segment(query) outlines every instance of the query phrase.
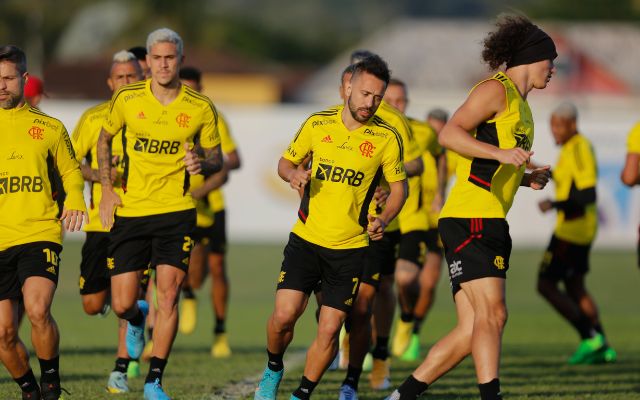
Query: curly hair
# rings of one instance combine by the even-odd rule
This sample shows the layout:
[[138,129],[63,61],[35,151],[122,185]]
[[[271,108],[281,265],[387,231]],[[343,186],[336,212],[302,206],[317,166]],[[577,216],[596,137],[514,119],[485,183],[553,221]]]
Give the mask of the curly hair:
[[482,52],[482,57],[485,63],[493,70],[498,69],[501,65],[510,61],[525,39],[536,27],[528,18],[518,15],[500,15],[495,25],[498,28],[494,31],[490,32],[483,42],[484,48]]

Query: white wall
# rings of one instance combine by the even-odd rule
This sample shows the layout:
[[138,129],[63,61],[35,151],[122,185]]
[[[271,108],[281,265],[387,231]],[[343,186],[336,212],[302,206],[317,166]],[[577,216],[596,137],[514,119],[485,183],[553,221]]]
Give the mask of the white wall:
[[[327,105],[276,105],[272,106],[219,106],[231,125],[233,137],[237,140],[243,164],[242,169],[233,173],[225,191],[228,215],[228,231],[232,241],[256,241],[284,242],[295,219],[298,203],[297,195],[277,175],[276,170],[278,158],[303,121],[311,113],[322,109]],[[620,183],[619,174],[624,162],[626,134],[638,118],[638,99],[575,99],[581,113],[579,121],[580,131],[593,141],[598,158],[600,177],[598,188],[599,211],[601,222],[596,245],[606,247],[633,247],[637,240],[637,226],[640,219],[640,191],[627,189]],[[553,213],[542,215],[537,208],[537,201],[554,195],[552,186],[541,192],[521,188],[508,218],[515,246],[545,245],[548,241],[555,219]],[[548,126],[549,113],[560,99],[533,94],[530,99],[536,125],[534,146],[535,160],[542,163],[555,163],[557,149],[552,141]],[[50,101],[41,104],[44,111],[62,120],[71,132],[83,110],[96,102]],[[408,114],[422,118],[428,109],[438,105],[453,111],[464,100],[465,94],[444,94],[419,100],[411,105]]]

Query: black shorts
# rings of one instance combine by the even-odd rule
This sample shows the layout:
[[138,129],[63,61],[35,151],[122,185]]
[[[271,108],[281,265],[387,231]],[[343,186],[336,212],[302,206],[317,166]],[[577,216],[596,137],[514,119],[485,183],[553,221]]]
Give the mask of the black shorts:
[[170,265],[186,272],[188,269],[190,253],[193,246],[192,236],[196,223],[196,213],[195,209],[140,217],[122,217],[116,216],[110,238],[108,267],[112,276],[123,273],[141,270],[164,264]]
[[389,232],[385,232],[383,238],[377,241],[370,241],[364,261],[364,267],[361,281],[373,286],[378,290],[379,288],[381,275],[393,275],[395,270],[395,264],[398,252],[398,248],[401,235],[399,230]]
[[51,242],[33,242],[14,246],[0,252],[0,300],[13,299],[19,299],[23,295],[21,290],[27,278],[35,276],[44,277],[51,280],[57,285],[59,272],[60,254],[63,247],[59,244]]
[[426,246],[427,244],[427,251],[430,253],[434,253],[438,254],[442,256],[444,253],[444,248],[437,229],[436,228],[432,228],[427,231],[427,235],[426,240],[427,238]]
[[506,272],[509,267],[509,260],[512,244],[507,221],[501,218],[440,218],[439,223],[439,231],[444,247],[449,272],[451,288],[454,295],[460,290],[460,283],[487,277],[496,277],[506,279]]
[[301,291],[309,296],[314,289],[321,280],[322,304],[349,313],[358,290],[363,267],[364,259],[367,247],[352,249],[329,249],[309,242],[292,233],[284,250],[284,258],[278,280],[277,289],[291,289]]
[[421,269],[426,258],[428,237],[427,231],[411,231],[401,235],[398,255],[398,259],[402,259],[411,262]]
[[110,285],[110,275],[107,267],[107,263],[109,240],[109,233],[105,232],[87,232],[85,241],[82,248],[82,259],[80,267],[79,289],[81,295],[94,294],[107,289]]
[[205,246],[208,252],[219,254],[226,254],[227,245],[226,230],[226,216],[225,209],[214,213],[214,224],[208,227],[196,227],[194,231],[193,238],[195,243],[200,243]]
[[589,270],[589,255],[591,244],[583,245],[573,243],[560,239],[553,235],[541,263],[539,273],[540,278],[556,281],[567,279],[575,275],[585,275]]

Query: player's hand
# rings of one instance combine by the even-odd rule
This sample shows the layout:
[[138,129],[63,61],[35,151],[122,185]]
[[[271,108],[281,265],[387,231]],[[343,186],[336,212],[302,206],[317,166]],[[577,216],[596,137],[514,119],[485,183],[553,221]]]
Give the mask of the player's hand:
[[305,187],[311,178],[311,170],[307,170],[295,169],[290,174],[288,178],[289,182],[291,188],[297,191]]
[[88,215],[84,211],[78,210],[69,210],[64,208],[60,218],[61,221],[63,221],[63,228],[70,232],[78,231],[81,229],[83,222],[88,224]]
[[384,232],[386,225],[379,217],[375,217],[368,213],[368,218],[369,224],[368,222],[367,232],[371,240],[377,241],[383,238]]
[[198,174],[202,171],[201,167],[201,163],[200,159],[195,151],[191,149],[189,143],[184,144],[185,155],[184,159],[185,166],[190,175],[194,175]]
[[538,204],[539,209],[544,213],[552,209],[553,207],[553,205],[551,199],[545,199],[541,201]]
[[383,188],[379,186],[375,189],[374,195],[374,199],[376,203],[376,206],[380,208],[384,206],[386,203],[386,201],[389,196],[389,191],[388,191]]
[[496,156],[496,160],[503,164],[508,164],[513,165],[519,168],[523,165],[527,163],[534,152],[530,152],[518,147],[510,149],[499,149]]
[[550,167],[551,166],[547,165],[542,167],[534,169],[529,175],[529,185],[532,189],[537,190],[542,190],[546,186],[551,176]]
[[114,192],[112,188],[102,188],[102,196],[99,208],[99,212],[101,221],[103,227],[110,230],[113,225],[113,217],[115,208],[122,205],[122,202],[120,196]]

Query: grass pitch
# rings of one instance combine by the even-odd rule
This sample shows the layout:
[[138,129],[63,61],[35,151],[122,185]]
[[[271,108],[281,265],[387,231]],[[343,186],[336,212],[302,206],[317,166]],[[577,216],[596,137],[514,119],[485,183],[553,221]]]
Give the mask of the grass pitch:
[[[598,303],[608,339],[620,356],[617,364],[594,366],[568,366],[565,361],[578,345],[577,335],[535,292],[535,281],[542,250],[517,250],[513,252],[507,285],[508,291],[509,321],[505,330],[501,378],[503,392],[506,399],[631,399],[640,399],[640,277],[633,251],[600,251],[593,254],[588,284]],[[283,246],[236,244],[230,247],[228,263],[231,286],[231,300],[227,327],[234,356],[226,360],[211,359],[209,352],[212,338],[213,318],[208,298],[208,285],[197,293],[199,301],[199,321],[195,332],[188,336],[178,335],[165,375],[164,385],[169,395],[176,400],[221,398],[222,393],[231,394],[230,386],[260,373],[265,365],[265,322],[271,311]],[[62,257],[60,283],[54,303],[54,315],[61,329],[61,369],[63,384],[71,393],[64,399],[142,399],[143,377],[130,381],[131,394],[109,396],[104,389],[115,359],[117,321],[112,313],[105,318],[87,316],[83,313],[77,288],[81,242],[66,242]],[[430,388],[428,399],[478,399],[473,363],[468,359]],[[423,352],[454,325],[454,309],[444,268],[435,305],[424,325],[422,333]],[[288,354],[301,353],[314,335],[315,325],[312,312],[308,312],[297,325],[296,336]],[[327,372],[314,394],[313,399],[335,399],[345,371]],[[286,400],[299,382],[302,366],[287,367],[279,397]],[[19,399],[18,387],[3,369],[0,373],[0,399]],[[416,364],[393,360],[392,381],[396,386],[415,369]],[[365,371],[360,384],[360,399],[382,399],[388,392],[369,391]],[[26,320],[20,335],[30,349],[29,324]],[[32,357],[31,364],[38,378],[39,374],[38,360]],[[142,364],[142,374],[146,375],[147,365]]]

